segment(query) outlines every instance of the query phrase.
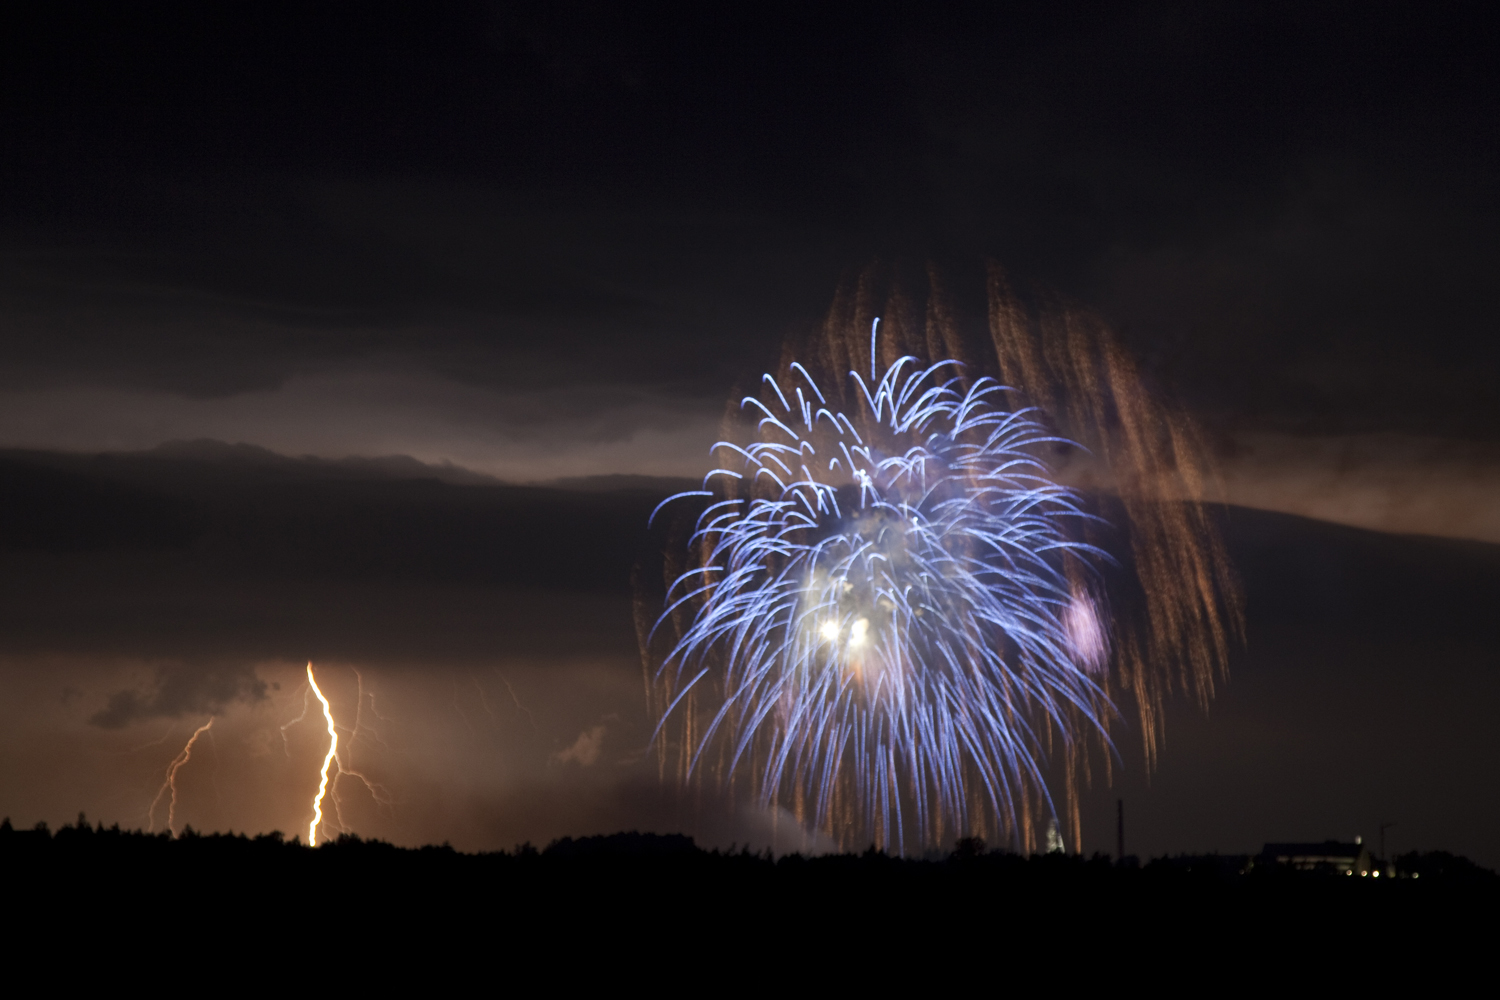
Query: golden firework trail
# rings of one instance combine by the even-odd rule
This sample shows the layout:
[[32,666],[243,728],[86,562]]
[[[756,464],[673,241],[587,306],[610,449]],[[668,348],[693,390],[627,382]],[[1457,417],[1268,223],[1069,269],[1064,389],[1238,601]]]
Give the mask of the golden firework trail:
[[177,795],[176,778],[178,771],[190,760],[192,749],[200,735],[210,730],[215,717],[210,716],[207,722],[195,730],[183,748],[168,766],[163,783],[152,803],[148,814],[150,821],[150,829],[154,830],[154,817],[155,811],[164,795],[169,795],[169,812],[167,822],[168,832],[175,836],[175,808]]

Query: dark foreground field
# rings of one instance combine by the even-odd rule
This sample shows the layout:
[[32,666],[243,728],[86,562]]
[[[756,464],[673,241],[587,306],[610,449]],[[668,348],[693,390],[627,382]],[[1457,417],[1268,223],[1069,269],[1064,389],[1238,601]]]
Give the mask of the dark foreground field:
[[1066,979],[1108,974],[1120,962],[1164,962],[1160,971],[1214,968],[1237,975],[1284,975],[1311,962],[1323,974],[1364,975],[1379,967],[1439,979],[1485,952],[1495,930],[1500,877],[1444,852],[1400,857],[1397,878],[1372,879],[1300,873],[1224,858],[1158,859],[1137,867],[1061,854],[1024,857],[965,842],[941,860],[908,860],[875,852],[810,858],[701,850],[687,837],[629,833],[556,842],[544,848],[468,856],[446,847],[406,849],[350,837],[310,849],[280,836],[156,835],[90,826],[81,822],[56,831],[0,829],[5,909],[26,918],[10,941],[32,940],[42,951],[12,948],[22,962],[63,941],[80,956],[158,949],[189,962],[211,953],[258,976],[251,955],[309,946],[342,969],[353,954],[360,974],[414,975],[478,964],[519,963],[551,978],[554,987],[603,974],[606,954],[724,965],[780,958],[831,974],[836,962],[862,977],[912,972],[927,962],[935,975],[978,966],[1067,958]]

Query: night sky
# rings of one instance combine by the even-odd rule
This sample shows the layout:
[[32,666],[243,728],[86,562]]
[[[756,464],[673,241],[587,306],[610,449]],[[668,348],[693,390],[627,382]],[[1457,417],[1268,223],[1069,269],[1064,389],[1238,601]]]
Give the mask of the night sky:
[[1114,799],[1126,799],[1130,852],[1255,851],[1264,841],[1370,837],[1386,822],[1391,850],[1448,849],[1500,865],[1497,609],[1500,605],[1500,89],[1495,18],[1485,3],[879,4],[51,4],[7,5],[0,23],[0,811],[18,825],[76,816],[162,829],[167,808],[150,809],[167,766],[197,726],[216,720],[180,773],[176,828],[303,831],[326,734],[303,710],[302,665],[314,660],[342,722],[362,706],[354,759],[381,791],[341,783],[346,826],[370,837],[480,849],[636,828],[793,850],[823,846],[790,819],[705,790],[681,794],[656,774],[633,621],[631,572],[657,557],[645,518],[663,496],[704,473],[726,404],[778,363],[783,343],[818,326],[840,286],[873,265],[939,269],[965,315],[983,317],[982,269],[998,261],[1023,295],[1102,316],[1139,361],[1151,388],[1198,418],[1221,464],[1224,536],[1245,591],[1246,637],[1209,712],[1174,701],[1157,770],[1123,737],[1114,783],[1084,797],[1084,851],[1114,850]]

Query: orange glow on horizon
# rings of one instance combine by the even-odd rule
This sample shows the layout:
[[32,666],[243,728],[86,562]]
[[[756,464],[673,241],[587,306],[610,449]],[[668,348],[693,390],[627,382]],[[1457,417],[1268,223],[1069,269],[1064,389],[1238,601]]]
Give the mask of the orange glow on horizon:
[[309,826],[309,847],[315,847],[317,843],[317,829],[322,819],[322,810],[321,805],[329,786],[329,767],[337,755],[338,737],[329,702],[319,688],[315,680],[311,661],[306,668],[308,680],[313,692],[321,703],[331,741],[321,769],[320,784],[313,802],[313,817]]

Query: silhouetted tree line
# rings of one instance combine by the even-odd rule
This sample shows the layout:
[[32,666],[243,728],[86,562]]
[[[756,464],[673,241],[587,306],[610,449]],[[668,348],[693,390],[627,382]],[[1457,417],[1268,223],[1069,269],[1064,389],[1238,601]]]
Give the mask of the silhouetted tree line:
[[[512,887],[581,881],[593,884],[642,878],[658,883],[679,879],[702,887],[760,884],[789,890],[799,885],[964,892],[978,886],[1011,890],[1092,890],[1134,892],[1195,887],[1310,887],[1326,884],[1329,891],[1358,893],[1455,889],[1500,890],[1500,876],[1464,857],[1441,851],[1405,854],[1393,860],[1398,877],[1381,883],[1247,863],[1244,855],[1167,856],[1140,865],[1137,860],[1057,853],[1025,855],[992,849],[980,838],[959,839],[952,852],[915,858],[893,856],[873,848],[858,854],[777,857],[745,848],[704,850],[688,836],[631,832],[557,840],[541,850],[527,843],[510,852],[462,853],[447,844],[408,849],[346,833],[311,850],[278,831],[254,836],[229,833],[200,834],[189,827],[176,836],[90,824],[81,813],[77,821],[52,833],[44,822],[29,830],[16,830],[7,819],[0,823],[0,862],[15,886],[28,877],[161,878],[178,874],[237,877],[252,872],[275,880],[285,876],[440,880],[499,880]],[[1426,880],[1420,886],[1403,884],[1412,873]]]
[[[281,834],[155,834],[89,824],[81,815],[74,825],[19,830],[0,822],[0,905],[9,918],[8,955],[34,957],[61,975],[76,965],[104,969],[153,961],[235,977],[355,976],[386,986],[394,970],[425,984],[464,969],[523,969],[557,992],[624,968],[651,976],[676,974],[682,961],[703,962],[733,980],[758,963],[777,973],[819,968],[842,981],[852,974],[877,985],[889,963],[927,969],[935,962],[982,971],[1050,963],[1071,978],[1128,966],[1168,948],[1174,968],[1217,967],[1263,940],[1277,940],[1277,969],[1333,934],[1375,925],[1412,942],[1440,939],[1446,954],[1467,953],[1489,924],[1471,915],[1494,913],[1497,876],[1464,859],[1440,852],[1406,856],[1400,861],[1422,879],[1342,879],[1260,869],[1238,876],[1233,865],[1167,858],[1134,865],[1102,856],[1018,855],[964,839],[952,851],[914,860],[876,851],[815,857],[699,848],[690,837],[631,832],[519,846],[514,851],[467,854],[446,845],[411,849],[346,835],[312,849]],[[293,973],[307,963],[334,962],[320,973]]]

